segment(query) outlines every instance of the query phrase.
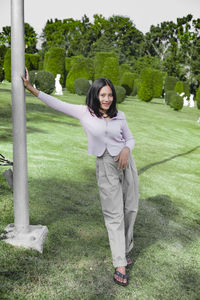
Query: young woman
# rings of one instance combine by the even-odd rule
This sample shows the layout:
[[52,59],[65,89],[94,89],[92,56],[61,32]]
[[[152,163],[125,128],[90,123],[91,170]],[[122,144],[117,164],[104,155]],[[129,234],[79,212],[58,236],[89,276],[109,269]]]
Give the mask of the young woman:
[[133,247],[133,230],[138,208],[138,185],[137,170],[131,152],[134,147],[134,139],[128,127],[124,113],[116,109],[116,93],[113,85],[110,80],[103,78],[99,78],[93,83],[88,92],[86,99],[86,105],[74,105],[59,100],[36,89],[30,84],[28,72],[26,68],[26,74],[22,78],[24,82],[24,86],[34,95],[42,101],[54,109],[76,118],[79,119],[88,137],[88,153],[96,156],[96,173],[100,196],[103,215],[108,233],[113,262],[115,269],[113,280],[120,285],[127,286],[128,282],[128,277],[126,273],[126,266],[132,262],[128,254]]

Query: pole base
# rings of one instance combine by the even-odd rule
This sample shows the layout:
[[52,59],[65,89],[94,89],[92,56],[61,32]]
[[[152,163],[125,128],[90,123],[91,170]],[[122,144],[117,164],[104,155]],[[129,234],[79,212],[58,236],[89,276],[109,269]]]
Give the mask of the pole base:
[[22,247],[28,249],[33,249],[39,251],[41,254],[43,251],[43,247],[48,231],[48,230],[47,226],[37,225],[29,225],[29,229],[27,233],[20,233],[16,232],[14,224],[9,224],[5,229],[6,233],[1,235],[1,236],[5,242],[10,244],[14,246],[17,246]]

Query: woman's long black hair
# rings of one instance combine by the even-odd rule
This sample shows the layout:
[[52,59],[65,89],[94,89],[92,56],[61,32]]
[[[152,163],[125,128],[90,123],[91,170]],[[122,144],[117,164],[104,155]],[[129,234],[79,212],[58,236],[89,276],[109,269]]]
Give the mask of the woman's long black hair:
[[113,101],[107,112],[107,115],[111,118],[115,117],[117,115],[118,111],[116,107],[117,100],[116,93],[115,89],[112,83],[109,79],[105,78],[100,78],[96,80],[95,80],[91,86],[87,94],[86,99],[86,106],[87,104],[89,110],[92,115],[96,115],[100,119],[103,115],[104,114],[100,112],[100,108],[99,93],[101,88],[107,85],[111,88],[113,97]]

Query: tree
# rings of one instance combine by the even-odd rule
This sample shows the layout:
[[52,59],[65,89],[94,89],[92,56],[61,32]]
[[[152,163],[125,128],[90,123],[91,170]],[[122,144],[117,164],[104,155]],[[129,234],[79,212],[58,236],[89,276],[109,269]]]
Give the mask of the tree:
[[[37,51],[36,47],[37,43],[37,35],[32,26],[31,26],[27,23],[24,24],[25,38],[25,52],[28,53],[36,53]],[[9,26],[5,26],[4,28],[3,26],[3,30],[0,34],[0,45],[5,45],[9,47],[11,46],[11,27]]]

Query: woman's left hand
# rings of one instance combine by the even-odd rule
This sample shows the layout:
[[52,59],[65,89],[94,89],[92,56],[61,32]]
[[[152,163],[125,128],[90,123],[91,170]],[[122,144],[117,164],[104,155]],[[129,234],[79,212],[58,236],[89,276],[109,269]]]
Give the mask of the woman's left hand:
[[129,147],[124,147],[115,159],[115,161],[118,161],[118,168],[122,170],[126,168],[128,166],[129,158],[130,151]]

